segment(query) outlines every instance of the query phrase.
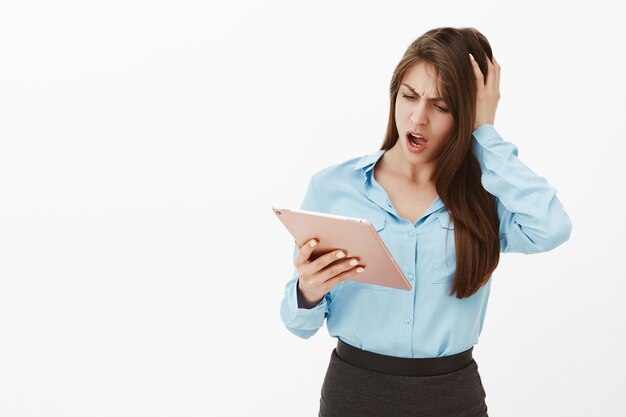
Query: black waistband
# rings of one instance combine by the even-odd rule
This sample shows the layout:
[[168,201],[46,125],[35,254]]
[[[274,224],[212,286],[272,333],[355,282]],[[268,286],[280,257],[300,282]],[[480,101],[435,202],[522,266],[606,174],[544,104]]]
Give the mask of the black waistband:
[[472,353],[473,347],[463,352],[453,355],[434,358],[404,358],[384,355],[360,349],[350,345],[338,339],[336,350],[337,355],[346,362],[358,367],[381,373],[402,376],[429,376],[440,375],[456,371],[465,367],[472,361]]

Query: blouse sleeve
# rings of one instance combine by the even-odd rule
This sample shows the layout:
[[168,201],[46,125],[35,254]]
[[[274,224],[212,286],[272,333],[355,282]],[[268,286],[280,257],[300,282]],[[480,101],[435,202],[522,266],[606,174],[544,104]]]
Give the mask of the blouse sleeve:
[[[299,308],[297,298],[297,286],[299,278],[295,266],[292,278],[286,284],[284,288],[284,296],[281,305],[281,318],[284,324],[289,331],[297,336],[307,339],[314,335],[322,326],[329,310],[328,305],[330,302],[329,294],[325,295],[318,305],[310,309],[303,308]],[[310,180],[302,204],[301,202],[300,210],[321,211],[317,202],[314,189],[314,175]],[[294,244],[293,258],[294,262],[298,252],[298,246]]]
[[478,161],[482,170],[481,183],[486,190],[496,197],[497,214],[500,222],[499,233],[501,252],[516,252],[528,254],[544,252],[554,249],[569,239],[572,228],[572,223],[562,204],[556,195],[556,189],[549,184],[546,179],[536,174],[518,158],[518,148],[513,143],[504,141],[491,124],[483,124],[473,131],[472,150]]

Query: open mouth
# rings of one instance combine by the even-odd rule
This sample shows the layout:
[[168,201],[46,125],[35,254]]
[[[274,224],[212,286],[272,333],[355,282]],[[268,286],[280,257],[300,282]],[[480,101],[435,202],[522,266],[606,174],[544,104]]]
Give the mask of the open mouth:
[[408,143],[410,144],[413,149],[423,149],[426,145],[427,141],[423,136],[418,134],[408,133],[407,136]]

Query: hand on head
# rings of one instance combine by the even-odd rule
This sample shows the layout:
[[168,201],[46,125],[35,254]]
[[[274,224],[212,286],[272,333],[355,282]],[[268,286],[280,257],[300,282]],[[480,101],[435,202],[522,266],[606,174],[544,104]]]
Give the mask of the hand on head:
[[498,102],[500,98],[499,85],[501,67],[493,56],[493,62],[485,56],[488,65],[487,78],[485,79],[481,69],[470,52],[469,57],[470,58],[476,80],[477,89],[476,102],[476,115],[473,130],[486,123],[493,125],[495,120],[495,115]]

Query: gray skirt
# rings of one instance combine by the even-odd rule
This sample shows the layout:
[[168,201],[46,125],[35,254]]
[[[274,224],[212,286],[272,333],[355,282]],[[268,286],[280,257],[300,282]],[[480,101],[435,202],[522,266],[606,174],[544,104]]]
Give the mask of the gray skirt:
[[429,376],[401,376],[385,374],[358,367],[344,361],[337,354],[336,349],[332,350],[329,364],[321,390],[319,417],[460,417],[488,417],[485,400],[486,394],[474,359],[465,367],[456,371],[441,375]]

